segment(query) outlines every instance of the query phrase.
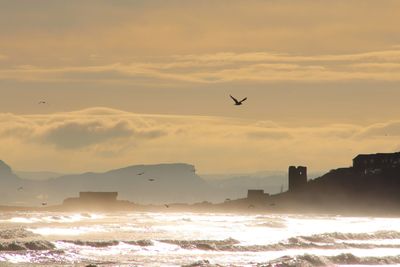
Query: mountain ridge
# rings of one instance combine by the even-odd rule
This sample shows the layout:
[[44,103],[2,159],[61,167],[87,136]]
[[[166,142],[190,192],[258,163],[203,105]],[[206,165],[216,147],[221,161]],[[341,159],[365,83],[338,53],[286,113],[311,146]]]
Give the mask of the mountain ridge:
[[[142,203],[151,203],[156,204],[173,202],[190,203],[202,201],[220,202],[228,198],[239,198],[246,195],[247,189],[256,187],[271,193],[276,193],[280,190],[282,182],[287,180],[285,172],[280,176],[260,176],[255,178],[251,175],[247,176],[241,175],[242,182],[238,184],[235,176],[219,181],[210,181],[197,174],[194,164],[180,163],[168,163],[131,165],[102,172],[89,172],[74,174],[65,174],[47,179],[40,178],[33,180],[21,178],[17,175],[8,175],[8,180],[0,178],[1,183],[0,192],[4,197],[0,197],[0,204],[11,204],[20,203],[24,205],[39,205],[43,202],[50,204],[60,204],[65,198],[74,197],[81,191],[115,191],[119,193],[118,199]],[[5,169],[12,173],[11,167],[4,163]],[[55,174],[51,172],[41,172],[47,174]]]

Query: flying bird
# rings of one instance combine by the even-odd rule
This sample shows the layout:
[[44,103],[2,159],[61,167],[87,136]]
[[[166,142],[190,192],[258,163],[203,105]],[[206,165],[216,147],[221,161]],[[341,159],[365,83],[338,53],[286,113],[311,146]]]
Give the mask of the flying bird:
[[44,101],[39,101],[38,104],[46,104],[48,102]]
[[151,178],[147,180],[150,181],[152,182],[156,180]]
[[231,95],[230,96],[233,100],[235,103],[234,105],[242,105],[242,101],[243,103],[246,99],[247,101],[247,97],[246,97],[241,100],[240,101],[236,99],[236,98]]
[[136,175],[143,175],[144,173],[145,172],[141,172]]
[[42,206],[46,206],[47,204],[47,202],[42,202]]
[[167,208],[169,208],[169,205],[167,204],[163,205]]
[[23,187],[21,186],[20,187],[19,186],[17,190],[19,191],[22,191],[23,189]]

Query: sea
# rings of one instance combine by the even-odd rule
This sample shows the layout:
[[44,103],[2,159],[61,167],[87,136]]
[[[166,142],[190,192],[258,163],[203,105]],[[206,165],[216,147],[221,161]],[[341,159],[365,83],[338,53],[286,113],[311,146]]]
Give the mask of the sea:
[[352,217],[332,215],[261,214],[205,213],[174,212],[122,212],[118,213],[82,212],[69,213],[53,212],[0,212],[0,266],[192,266],[363,266],[400,266],[400,218],[362,217]]

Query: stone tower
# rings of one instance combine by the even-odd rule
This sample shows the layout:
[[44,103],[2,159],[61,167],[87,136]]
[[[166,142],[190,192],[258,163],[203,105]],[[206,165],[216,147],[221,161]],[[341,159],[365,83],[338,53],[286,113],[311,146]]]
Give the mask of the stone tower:
[[288,175],[289,173],[289,191],[295,191],[304,186],[307,182],[307,167],[303,166],[297,166],[299,167],[291,166],[290,165]]

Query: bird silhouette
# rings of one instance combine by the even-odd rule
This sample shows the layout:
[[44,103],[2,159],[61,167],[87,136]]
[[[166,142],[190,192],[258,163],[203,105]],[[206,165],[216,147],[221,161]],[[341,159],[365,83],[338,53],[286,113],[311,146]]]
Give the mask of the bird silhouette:
[[48,102],[44,101],[39,101],[38,104],[46,104]]
[[23,189],[23,187],[21,186],[20,187],[19,186],[17,190],[19,191],[22,191]]
[[150,181],[152,182],[156,180],[152,178],[151,178],[147,180]]
[[143,175],[144,173],[145,172],[141,172],[136,175]]
[[42,202],[42,206],[46,206],[47,204],[47,202]]
[[167,208],[169,208],[169,205],[167,204],[163,205]]
[[247,101],[247,97],[246,97],[241,100],[240,101],[236,99],[236,98],[231,95],[230,96],[233,100],[235,103],[234,105],[242,105],[242,101],[243,103],[246,99]]

